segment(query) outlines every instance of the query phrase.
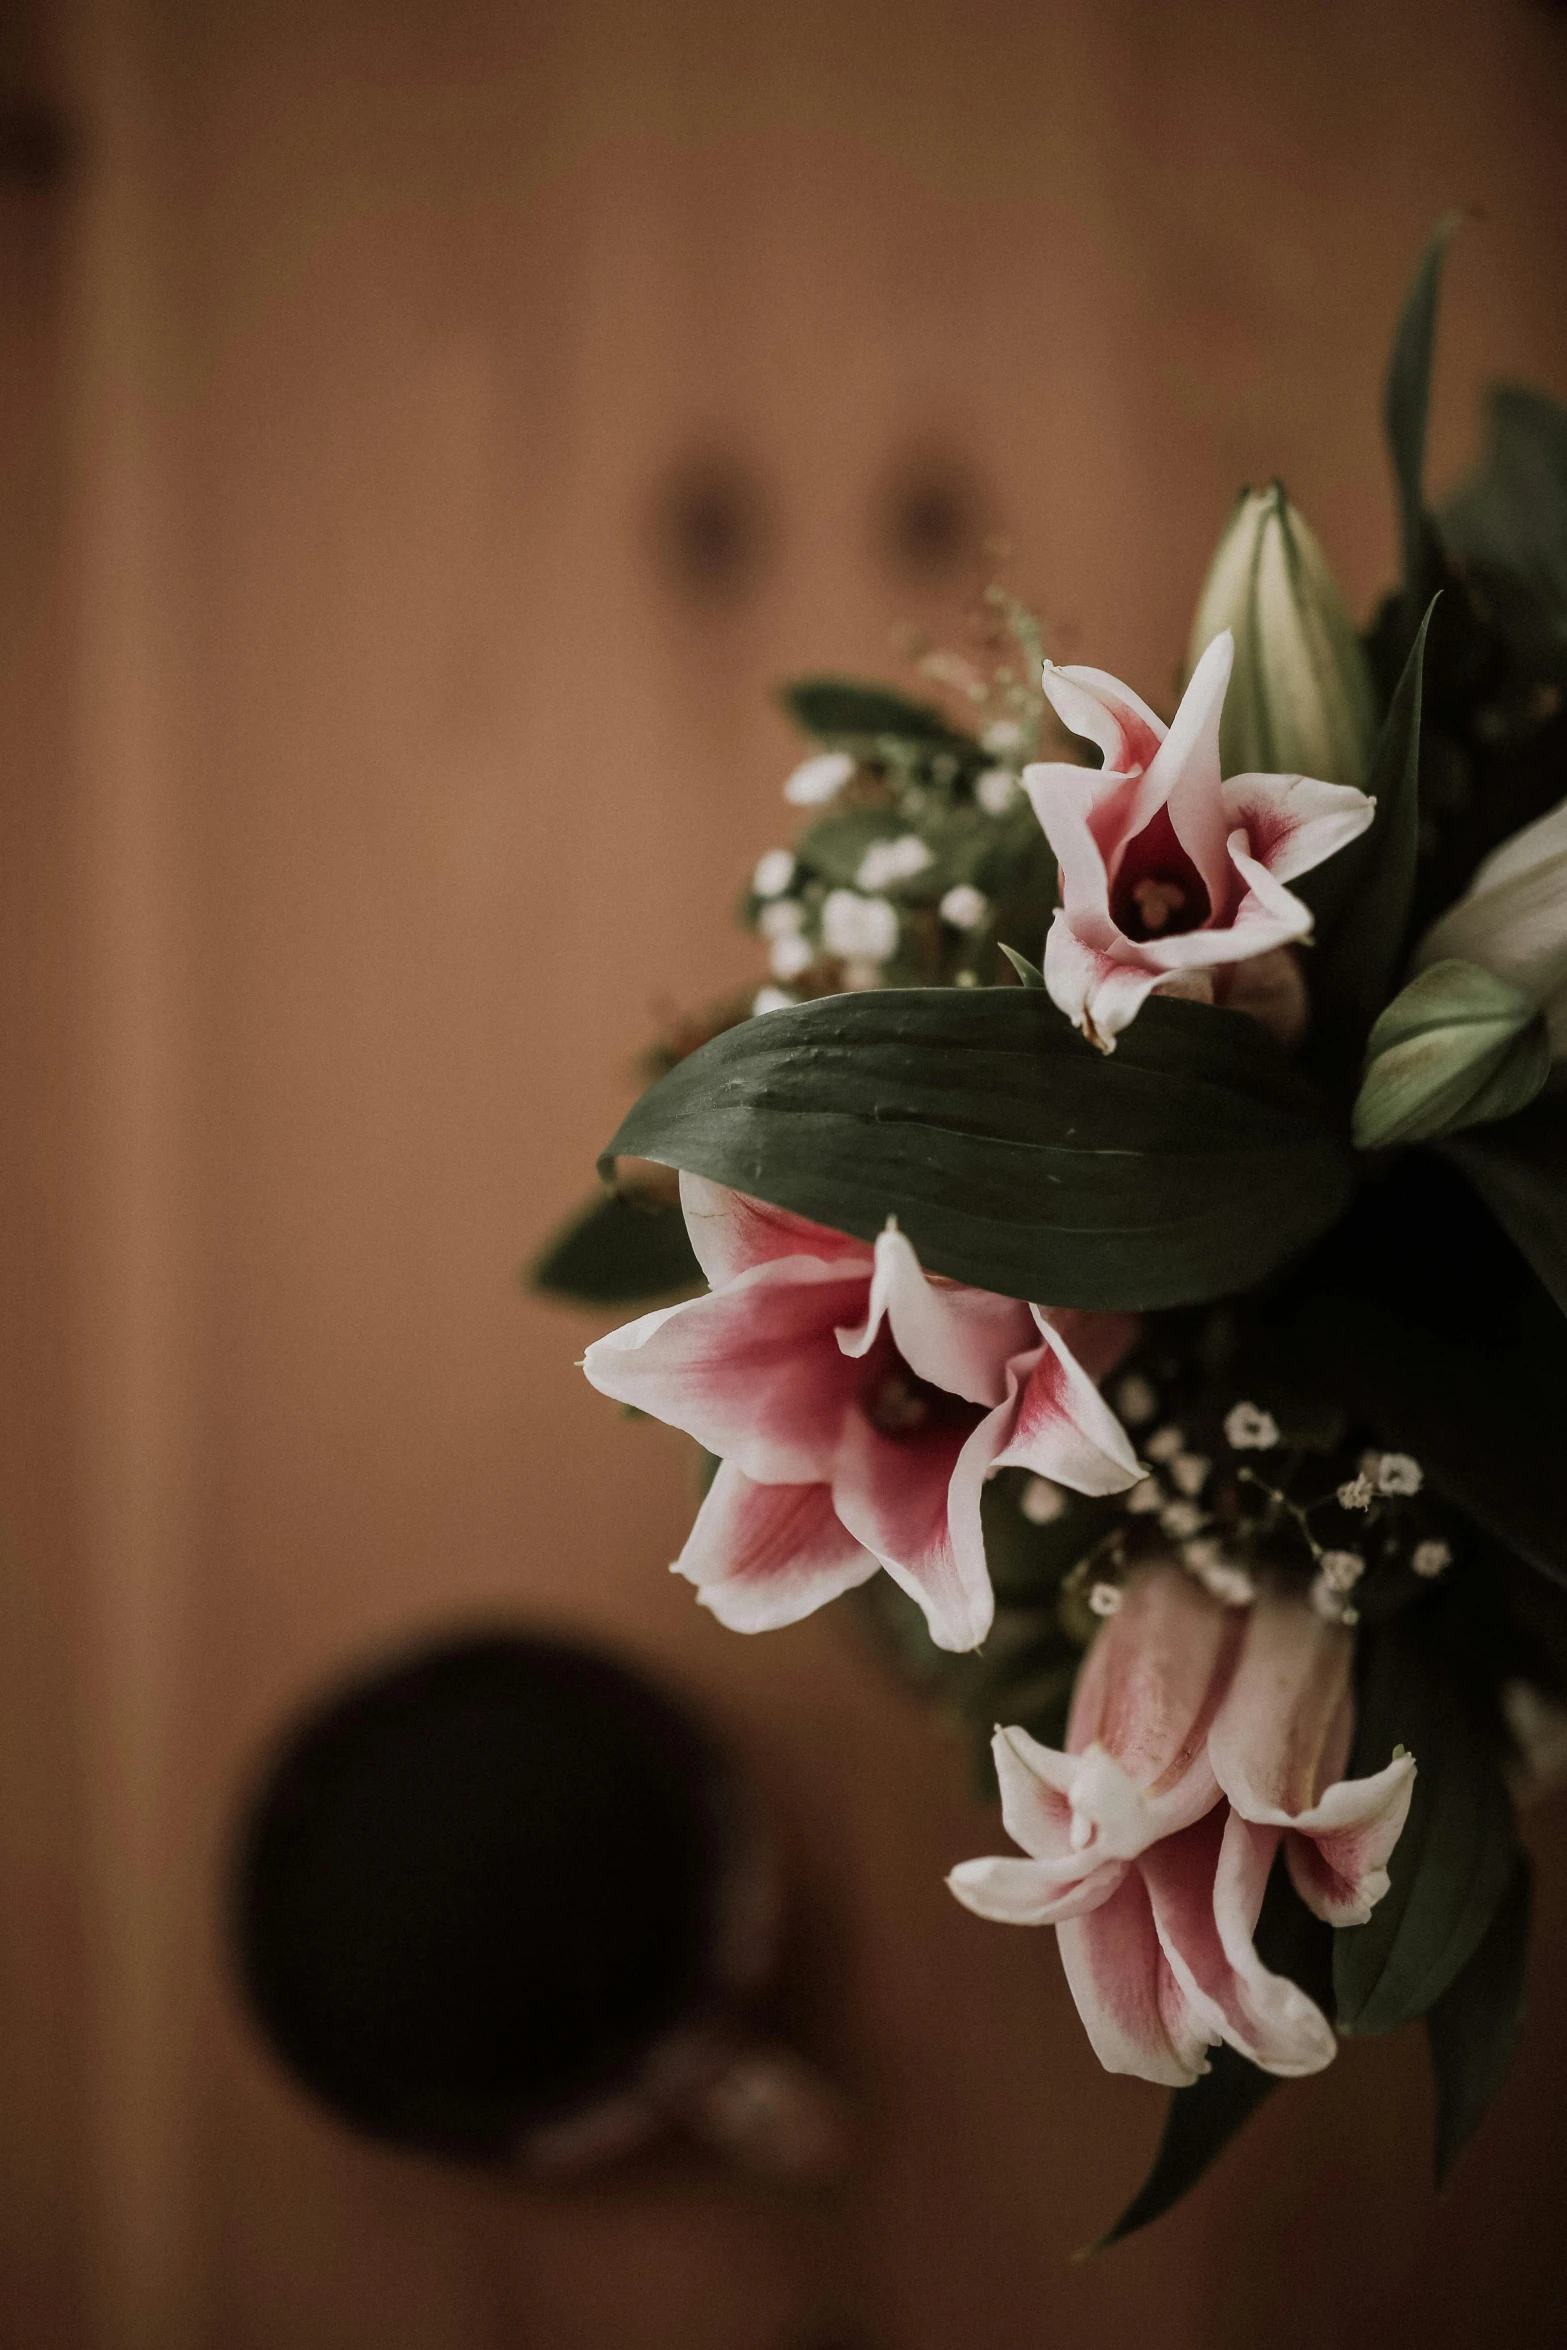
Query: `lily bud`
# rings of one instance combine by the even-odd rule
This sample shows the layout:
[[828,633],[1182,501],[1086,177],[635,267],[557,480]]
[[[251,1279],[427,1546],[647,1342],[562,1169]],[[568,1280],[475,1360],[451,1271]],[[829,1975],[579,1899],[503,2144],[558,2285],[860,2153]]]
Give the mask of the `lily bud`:
[[1522,992],[1545,1016],[1553,1059],[1567,1058],[1567,800],[1510,838],[1480,864],[1465,895],[1436,920],[1420,943],[1413,960],[1420,971],[1456,956],[1478,965]]
[[1531,1100],[1547,1079],[1551,1058],[1545,1018],[1529,994],[1475,964],[1451,957],[1424,968],[1379,1016],[1368,1041],[1366,1073],[1354,1108],[1353,1139],[1363,1150],[1427,1139],[1508,1116]]
[[1189,672],[1218,633],[1232,630],[1236,648],[1232,683],[1223,714],[1220,743],[1224,773],[1292,773],[1359,788],[1365,780],[1376,732],[1375,694],[1367,659],[1320,545],[1276,481],[1265,491],[1244,490],[1215,553],[1194,617],[1188,657]]

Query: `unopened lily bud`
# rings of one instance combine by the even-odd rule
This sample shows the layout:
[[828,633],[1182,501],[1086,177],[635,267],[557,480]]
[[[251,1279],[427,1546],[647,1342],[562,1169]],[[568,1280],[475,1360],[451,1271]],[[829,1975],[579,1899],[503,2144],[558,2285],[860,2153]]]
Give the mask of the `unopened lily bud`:
[[1194,620],[1187,663],[1191,670],[1221,630],[1235,634],[1235,664],[1220,729],[1223,772],[1290,773],[1357,787],[1364,783],[1376,732],[1375,694],[1367,659],[1320,545],[1279,484],[1262,491],[1244,490],[1214,556]]
[[1511,1115],[1537,1094],[1550,1073],[1550,1048],[1545,1017],[1525,992],[1475,964],[1451,957],[1423,969],[1379,1016],[1368,1039],[1365,1073],[1352,1117],[1356,1146],[1367,1149],[1427,1140]]
[[1546,1020],[1553,1059],[1567,1057],[1567,800],[1507,840],[1479,865],[1464,896],[1433,923],[1417,950],[1413,963],[1419,971],[1454,957],[1481,966],[1539,1006]]

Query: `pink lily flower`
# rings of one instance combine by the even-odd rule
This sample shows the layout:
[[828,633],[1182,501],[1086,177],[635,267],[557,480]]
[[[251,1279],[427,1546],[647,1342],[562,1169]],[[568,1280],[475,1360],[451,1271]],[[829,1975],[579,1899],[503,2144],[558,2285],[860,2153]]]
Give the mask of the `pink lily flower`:
[[1388,1887],[1387,1863],[1407,1816],[1416,1765],[1403,1754],[1366,1779],[1343,1779],[1353,1729],[1352,1638],[1291,1591],[1266,1589],[1249,1609],[1225,1609],[1173,1563],[1137,1574],[1086,1658],[1075,1693],[1065,1754],[1049,1750],[1015,1727],[997,1730],[994,1749],[1006,1829],[1028,1856],[965,1862],[948,1879],[955,1896],[978,1915],[1004,1922],[1056,1925],[1065,1972],[1092,2044],[1106,2068],[1180,2086],[1207,2069],[1205,2049],[1223,2040],[1272,2073],[1317,2071],[1334,2055],[1333,2030],[1306,1994],[1262,1965],[1252,1938],[1279,1843],[1298,1892],[1316,1914],[1336,1926],[1364,1922]]
[[[1100,746],[1104,764],[1098,772],[1062,763],[1032,764],[1021,778],[1059,865],[1061,897],[1046,944],[1044,975],[1052,1000],[1105,1052],[1154,990],[1212,1001],[1235,985],[1235,967],[1280,954],[1311,933],[1311,911],[1284,885],[1344,847],[1372,822],[1375,802],[1356,789],[1294,775],[1247,774],[1221,779],[1218,727],[1234,656],[1233,636],[1226,629],[1207,646],[1168,729],[1130,688],[1094,668],[1044,666],[1043,688],[1066,727]],[[1239,982],[1239,1001],[1274,994],[1287,984],[1283,965],[1272,967],[1266,992]],[[1285,1022],[1303,1025],[1304,991],[1292,967],[1287,978],[1301,1005]]]
[[722,1623],[750,1632],[792,1623],[883,1568],[923,1607],[935,1643],[961,1651],[983,1640],[994,1610],[980,1524],[980,1489],[993,1470],[1016,1464],[1087,1494],[1122,1491],[1141,1474],[1134,1449],[1095,1385],[1134,1341],[1132,1316],[1057,1313],[924,1275],[909,1239],[890,1225],[873,1247],[683,1172],[680,1193],[694,1249],[711,1286],[707,1295],[650,1313],[591,1345],[582,1366],[595,1388],[689,1432],[722,1462],[676,1567]]

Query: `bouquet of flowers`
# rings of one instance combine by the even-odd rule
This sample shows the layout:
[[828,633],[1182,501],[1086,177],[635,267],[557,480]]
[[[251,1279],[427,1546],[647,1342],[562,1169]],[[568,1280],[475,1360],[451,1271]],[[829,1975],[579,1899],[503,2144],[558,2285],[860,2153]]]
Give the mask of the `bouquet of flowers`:
[[987,591],[977,650],[922,660],[943,702],[829,677],[792,684],[783,698],[814,747],[784,787],[805,829],[760,858],[740,910],[768,951],[769,981],[672,1037],[600,1165],[608,1188],[532,1268],[539,1288],[592,1303],[664,1301],[587,1349],[594,1387],[697,1438],[707,1490],[677,1567],[724,1625],[758,1633],[855,1591],[910,1677],[985,1739],[1011,1853],[956,1866],[951,1891],[981,1918],[1055,1929],[1070,1990],[1102,2063],[1175,2090],[1155,2168],[1111,2237],[1168,2209],[1277,2081],[1325,2067],[1340,2039],[1424,2020],[1436,2079],[1436,2174],[1444,2176],[1504,2074],[1518,2029],[1530,1906],[1515,1807],[1567,1743],[1567,1084],[1567,412],[1525,388],[1496,388],[1482,466],[1439,513],[1422,496],[1428,391],[1446,221],[1421,259],[1396,336],[1385,390],[1404,574],[1362,638],[1305,523],[1278,486],[1241,495],[1198,599],[1184,691],[1168,719],[1111,675],[1046,659],[1037,621],[1001,588]]

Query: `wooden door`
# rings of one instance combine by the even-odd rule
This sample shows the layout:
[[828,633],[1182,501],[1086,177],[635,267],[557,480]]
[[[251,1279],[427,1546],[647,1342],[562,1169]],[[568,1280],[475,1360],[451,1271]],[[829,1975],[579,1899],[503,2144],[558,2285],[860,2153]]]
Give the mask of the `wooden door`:
[[[592,1327],[517,1294],[512,1268],[584,1189],[661,1004],[697,1004],[754,968],[725,911],[738,879],[778,836],[789,743],[768,688],[803,666],[888,671],[896,628],[955,629],[995,531],[1061,647],[1165,693],[1204,558],[1239,482],[1283,472],[1363,608],[1394,561],[1376,387],[1400,284],[1430,221],[1455,200],[1485,208],[1454,260],[1434,442],[1439,473],[1460,461],[1483,377],[1510,371],[1567,391],[1566,30],[1544,9],[1479,0],[1192,0],[901,1],[103,0],[59,19],[59,76],[84,130],[52,342],[8,387],[59,468],[54,505],[12,500],[14,601],[64,562],[63,683],[29,735],[17,824],[60,913],[6,933],[17,1095],[53,1173],[22,1290],[5,1492],[37,1603],[28,1715],[54,1726],[8,1743],[7,1868],[22,1871],[36,1783],[63,1892],[38,1934],[6,1921],[29,1997],[16,2097],[65,2118],[6,2139],[35,2203],[48,2313],[8,2337],[152,2350],[832,2350],[1130,2341],[1202,2345],[1553,2340],[1567,2273],[1551,2196],[1566,2146],[1567,2020],[1547,1992],[1567,1944],[1567,1847],[1555,1831],[1526,2058],[1447,2204],[1430,2199],[1419,2041],[1370,2045],[1281,2098],[1179,2216],[1109,2258],[1069,2263],[1136,2181],[1159,2124],[1157,2094],[1096,2073],[1045,1938],[985,1929],[948,1900],[941,1874],[988,1837],[958,1754],[828,1616],[758,1642],[723,1634],[665,1573],[691,1505],[683,1452],[655,1426],[624,1426],[571,1367]],[[671,2156],[573,2195],[528,2195],[371,2151],[312,2110],[267,2061],[235,2009],[217,1923],[225,1840],[258,1755],[292,1710],[348,1666],[421,1629],[499,1616],[599,1634],[707,1698],[773,1794],[796,1877],[789,1984],[800,2036],[856,2101],[861,2155],[841,2192],[789,2199]],[[49,670],[12,630],[7,706],[43,707]]]

